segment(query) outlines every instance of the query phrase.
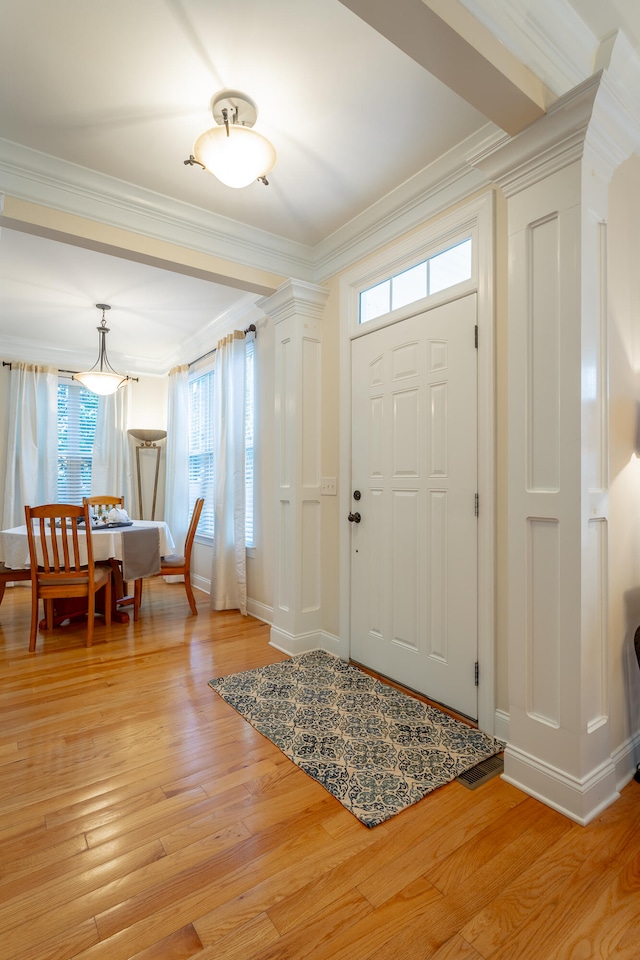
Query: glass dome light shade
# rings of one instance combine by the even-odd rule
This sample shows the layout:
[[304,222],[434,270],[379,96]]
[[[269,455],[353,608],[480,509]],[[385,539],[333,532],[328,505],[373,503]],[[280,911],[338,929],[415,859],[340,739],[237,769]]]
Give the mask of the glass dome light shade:
[[73,379],[80,382],[87,389],[96,394],[104,396],[110,395],[115,393],[121,385],[125,383],[128,378],[119,374],[101,371],[92,370],[86,372],[74,374]]
[[201,134],[194,143],[193,152],[196,160],[225,185],[235,188],[241,188],[266,175],[274,166],[277,158],[275,149],[269,141],[250,127],[230,123],[228,135],[226,127],[222,125],[210,129]]

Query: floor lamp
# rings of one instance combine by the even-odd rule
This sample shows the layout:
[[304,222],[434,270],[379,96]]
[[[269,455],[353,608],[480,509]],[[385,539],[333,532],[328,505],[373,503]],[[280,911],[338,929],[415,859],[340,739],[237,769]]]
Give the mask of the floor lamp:
[[136,448],[137,476],[140,519],[143,519],[143,504],[141,475],[140,450],[153,450],[156,455],[151,520],[155,520],[155,513],[161,451],[158,442],[166,438],[167,434],[166,430],[140,429],[129,429],[127,433],[139,442]]

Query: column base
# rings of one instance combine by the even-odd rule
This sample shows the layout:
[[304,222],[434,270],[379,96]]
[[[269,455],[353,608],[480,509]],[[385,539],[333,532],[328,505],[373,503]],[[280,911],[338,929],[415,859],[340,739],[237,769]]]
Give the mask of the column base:
[[504,751],[505,766],[503,779],[521,790],[582,825],[588,824],[619,797],[614,762],[609,759],[596,768],[586,777],[578,779],[509,744]]

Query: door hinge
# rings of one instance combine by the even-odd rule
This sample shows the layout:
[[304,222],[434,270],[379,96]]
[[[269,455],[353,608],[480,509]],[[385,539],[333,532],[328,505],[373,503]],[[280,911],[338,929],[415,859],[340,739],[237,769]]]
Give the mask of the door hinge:
[[476,323],[475,328],[475,347],[477,350],[478,346],[478,326]]
[[479,686],[479,663],[477,660],[475,663],[474,676],[475,686]]
[[479,516],[479,495],[476,491],[474,501],[474,514],[476,518]]

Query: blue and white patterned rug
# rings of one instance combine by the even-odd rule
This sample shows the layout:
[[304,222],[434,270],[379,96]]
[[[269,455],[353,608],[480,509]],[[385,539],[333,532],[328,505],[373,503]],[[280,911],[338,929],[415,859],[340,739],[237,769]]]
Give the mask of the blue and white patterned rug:
[[366,826],[374,827],[504,748],[504,743],[462,723],[325,652],[313,651],[276,664],[209,681],[209,685],[229,704],[305,772],[320,783]]

